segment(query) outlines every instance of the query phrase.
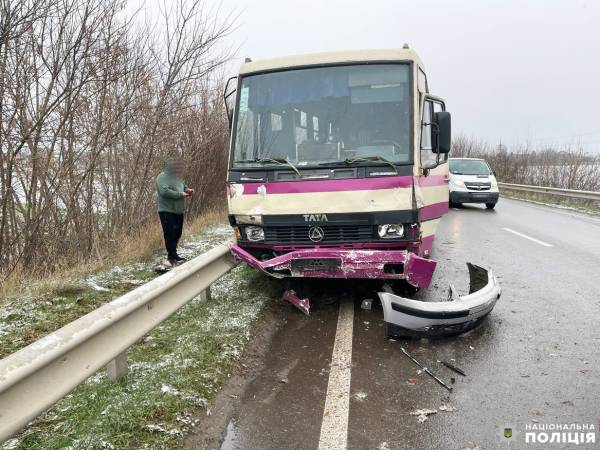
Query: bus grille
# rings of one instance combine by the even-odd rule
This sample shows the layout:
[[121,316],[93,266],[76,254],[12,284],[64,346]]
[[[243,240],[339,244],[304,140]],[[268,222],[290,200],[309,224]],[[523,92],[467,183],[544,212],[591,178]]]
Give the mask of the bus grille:
[[318,242],[311,241],[309,237],[309,232],[312,226],[271,226],[265,227],[265,243],[274,244],[320,244],[343,243],[368,242],[373,240],[374,236],[374,228],[370,225],[318,225],[322,229],[324,235],[322,240]]

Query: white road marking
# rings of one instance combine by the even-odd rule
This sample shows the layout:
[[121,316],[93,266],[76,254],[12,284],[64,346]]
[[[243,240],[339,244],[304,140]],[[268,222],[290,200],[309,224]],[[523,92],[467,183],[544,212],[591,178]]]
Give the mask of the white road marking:
[[354,304],[351,300],[347,300],[341,303],[339,311],[336,333],[331,362],[325,406],[323,416],[319,442],[319,450],[346,450],[347,446],[348,419],[349,411],[352,351]]
[[504,226],[504,230],[514,234],[521,237],[532,241],[540,245],[547,247],[552,247],[553,245],[537,239],[509,228],[505,227]]

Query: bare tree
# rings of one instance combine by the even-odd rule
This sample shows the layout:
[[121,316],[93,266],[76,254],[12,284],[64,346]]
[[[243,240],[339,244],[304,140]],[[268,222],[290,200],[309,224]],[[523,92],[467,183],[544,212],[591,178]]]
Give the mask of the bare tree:
[[534,148],[530,143],[509,150],[505,145],[499,145],[494,147],[483,141],[459,135],[454,138],[451,156],[458,157],[476,157],[486,159],[494,169],[499,179],[504,182],[596,191],[600,190],[600,159],[584,152],[583,148],[571,146],[555,147],[546,145]]
[[[220,68],[230,56],[220,43],[231,29],[232,19],[205,8],[203,2],[164,2],[162,27],[141,26],[123,13],[126,0],[0,0],[0,273],[4,278],[17,268],[31,271],[46,270],[87,257],[105,243],[154,219],[154,178],[168,155],[179,154],[188,160],[190,176],[200,188],[200,196],[190,208],[191,214],[199,213],[201,204],[218,203],[222,193],[214,189],[225,176],[227,122],[220,100]],[[163,36],[155,34],[155,29],[164,30]]]

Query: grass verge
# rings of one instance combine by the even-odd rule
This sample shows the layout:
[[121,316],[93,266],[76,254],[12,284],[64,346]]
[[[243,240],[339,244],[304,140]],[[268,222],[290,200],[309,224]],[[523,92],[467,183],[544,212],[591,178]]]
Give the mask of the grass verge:
[[[0,278],[0,305],[12,299],[27,296],[44,296],[55,291],[69,291],[68,287],[72,280],[116,265],[124,264],[134,261],[145,261],[153,258],[164,246],[161,227],[157,216],[156,220],[128,235],[112,241],[103,243],[103,245],[96,248],[88,255],[83,255],[76,261],[71,260],[62,262],[62,268],[50,272],[44,271],[42,267],[35,270],[25,270],[18,268],[5,279]],[[221,209],[211,209],[194,218],[185,222],[183,239],[188,239],[196,237],[205,229],[210,226],[226,222],[226,212]]]
[[[85,272],[82,267],[47,280],[34,282],[28,287],[23,287],[2,301],[0,308],[0,359],[91,311],[114,298],[119,296],[148,281],[156,276],[153,267],[160,261],[162,252],[151,254],[149,246],[143,253],[129,252],[129,259],[127,263],[126,253],[116,254],[113,267],[107,267],[107,262],[102,263],[103,268]],[[215,225],[216,216],[209,219],[204,219],[188,227],[186,235],[180,247],[180,253],[185,257],[191,258],[206,251],[217,243],[232,237],[231,230],[228,225]],[[140,247],[150,245],[142,243]],[[135,260],[136,256],[142,259]]]
[[[212,285],[212,298],[203,302],[196,298],[129,350],[130,371],[126,378],[116,384],[108,380],[103,369],[35,421],[17,437],[4,443],[2,449],[108,449],[169,448],[180,442],[183,436],[197,424],[200,415],[209,413],[211,399],[230,373],[249,338],[252,325],[268,302],[279,292],[277,283],[241,265]],[[0,349],[6,354],[92,309],[154,276],[149,261],[119,266],[90,275],[66,287],[61,294],[41,301],[21,302],[19,310],[4,307],[0,320],[5,332],[0,335]],[[181,253],[190,256],[201,253],[222,239],[229,227],[213,227],[185,243]]]
[[195,426],[201,414],[209,414],[211,398],[227,378],[250,335],[251,325],[278,289],[272,281],[245,267],[239,267],[213,285],[212,298],[204,302],[196,298],[130,350],[130,374],[119,383],[110,383],[103,370],[94,376],[33,423],[16,439],[7,443],[4,448],[23,449],[61,449],[68,448],[73,450],[170,448],[180,442],[183,436]]

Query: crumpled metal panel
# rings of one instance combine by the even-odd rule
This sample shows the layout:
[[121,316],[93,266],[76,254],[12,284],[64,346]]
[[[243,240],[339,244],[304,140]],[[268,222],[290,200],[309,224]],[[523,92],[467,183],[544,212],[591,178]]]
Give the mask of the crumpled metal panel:
[[[351,249],[333,247],[300,249],[286,253],[264,261],[260,261],[237,244],[231,244],[232,253],[252,267],[277,278],[291,277],[332,278],[357,279],[361,278],[374,279],[404,279],[414,286],[424,288],[428,287],[436,266],[436,261],[423,258],[409,251],[401,250]],[[309,270],[302,270],[303,264],[293,264],[311,260],[316,263],[321,261],[330,267],[321,269],[317,266]],[[385,270],[386,264],[396,264],[404,266],[404,272],[394,273]]]
[[439,302],[425,302],[401,297],[389,292],[378,292],[383,308],[387,334],[398,336],[442,336],[460,333],[473,328],[479,324],[483,318],[492,311],[501,294],[501,289],[492,272],[467,262],[470,276],[470,287],[469,294],[459,296],[453,286],[450,287],[448,300]]

